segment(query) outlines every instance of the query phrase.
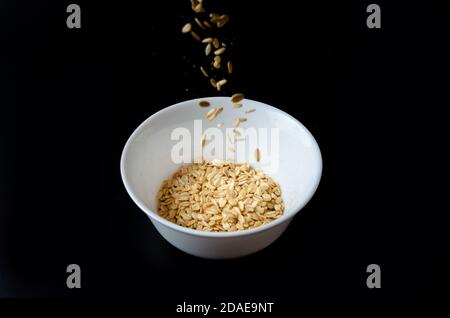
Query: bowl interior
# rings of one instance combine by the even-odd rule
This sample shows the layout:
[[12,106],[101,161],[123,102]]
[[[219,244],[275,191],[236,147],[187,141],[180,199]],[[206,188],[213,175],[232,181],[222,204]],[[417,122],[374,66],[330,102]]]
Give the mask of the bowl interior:
[[[233,109],[229,97],[213,97],[187,101],[164,109],[147,119],[132,135],[126,145],[122,157],[122,176],[133,199],[146,208],[148,213],[156,213],[157,209],[156,196],[164,180],[170,177],[183,163],[174,162],[172,155],[181,153],[174,150],[181,139],[179,133],[190,133],[190,138],[184,138],[185,143],[190,141],[191,150],[190,159],[198,159],[201,152],[199,145],[202,132],[209,128],[213,131],[218,130],[223,133],[223,153],[205,153],[205,159],[228,159],[240,162],[246,161],[256,168],[260,168],[280,184],[283,199],[286,207],[285,214],[289,216],[295,213],[306,204],[315,191],[320,179],[322,167],[321,155],[317,143],[307,129],[291,116],[271,106],[251,100],[243,100],[243,108]],[[248,141],[254,139],[244,136],[245,131],[241,130],[241,145],[232,150],[227,143],[231,141],[233,134],[230,130],[234,125],[235,117],[244,117],[249,119],[240,125],[244,128],[252,128],[257,135],[256,142]],[[223,112],[211,122],[206,119],[206,114],[213,107],[223,107]],[[256,147],[261,148],[261,161],[257,163],[254,156]],[[198,106],[199,100],[207,100],[211,102],[211,106],[203,108]],[[253,108],[257,111],[248,114],[244,111]],[[223,127],[217,128],[218,122],[224,122]],[[194,151],[198,145],[199,154]],[[197,129],[201,122],[202,130]]]

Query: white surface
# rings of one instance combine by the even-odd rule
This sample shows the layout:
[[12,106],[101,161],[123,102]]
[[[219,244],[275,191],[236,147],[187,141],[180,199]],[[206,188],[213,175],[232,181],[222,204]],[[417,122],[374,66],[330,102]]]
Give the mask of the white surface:
[[[126,143],[121,160],[121,175],[126,188],[133,201],[146,213],[161,235],[178,248],[190,254],[207,258],[232,258],[251,254],[267,246],[282,234],[293,217],[310,199],[316,190],[321,177],[322,167],[322,160],[319,148],[314,138],[304,126],[294,118],[281,110],[265,104],[247,99],[243,101],[244,107],[240,109],[232,109],[229,97],[210,97],[183,102],[166,108],[154,114],[138,127]],[[225,122],[221,129],[232,127],[235,117],[245,117],[249,120],[241,125],[245,127],[279,128],[279,166],[277,170],[269,173],[280,185],[286,209],[282,217],[266,225],[253,229],[235,232],[208,232],[188,229],[169,222],[157,214],[157,203],[156,196],[164,180],[170,177],[180,166],[171,161],[171,148],[178,142],[170,140],[171,133],[175,127],[185,127],[192,132],[192,144],[199,143],[199,137],[195,140],[193,130],[195,120],[203,120],[203,129],[214,127],[221,121]],[[205,115],[211,108],[220,106],[225,109],[212,123],[206,120]],[[211,107],[201,108],[197,104],[199,100],[207,100],[211,102]],[[256,108],[254,113],[244,114],[245,109]],[[264,170],[264,165],[251,163]],[[255,150],[251,149],[249,153],[253,154]]]

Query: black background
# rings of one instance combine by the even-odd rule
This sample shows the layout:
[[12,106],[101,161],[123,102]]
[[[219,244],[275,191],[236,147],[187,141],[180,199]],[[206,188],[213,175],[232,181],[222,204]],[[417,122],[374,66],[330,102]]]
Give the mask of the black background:
[[[236,69],[232,81],[222,94],[228,95],[241,90],[248,97],[286,110],[308,127],[320,145],[324,162],[323,178],[316,195],[292,223],[283,236],[267,249],[246,258],[223,261],[204,260],[182,253],[167,243],[128,196],[120,180],[119,161],[122,149],[131,132],[151,114],[174,103],[193,98],[217,94],[197,71],[204,48],[179,30],[193,15],[189,1],[136,1],[80,1],[82,29],[66,28],[67,1],[3,1],[0,5],[0,155],[0,297],[9,297],[141,300],[170,312],[181,302],[216,303],[223,301],[276,301],[279,311],[303,303],[440,303],[446,301],[444,259],[448,254],[448,205],[443,204],[446,159],[441,150],[447,146],[445,109],[448,105],[449,3],[378,1],[382,11],[382,29],[367,29],[366,22],[368,1],[312,1],[303,3],[266,1],[205,1],[206,8],[231,15],[225,34]],[[366,286],[366,267],[374,262],[382,268],[382,289],[370,291]],[[66,289],[66,267],[73,262],[82,268],[82,289]]]

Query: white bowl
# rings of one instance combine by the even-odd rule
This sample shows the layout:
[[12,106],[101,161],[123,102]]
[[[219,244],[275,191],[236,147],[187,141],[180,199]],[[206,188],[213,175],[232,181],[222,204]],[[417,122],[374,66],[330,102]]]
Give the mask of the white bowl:
[[[276,240],[285,230],[293,218],[309,201],[318,187],[322,171],[322,159],[318,145],[311,133],[298,121],[288,114],[274,107],[258,102],[246,99],[241,109],[233,109],[229,97],[209,97],[182,102],[161,110],[148,118],[135,130],[125,145],[121,159],[121,175],[126,189],[133,200],[148,216],[160,234],[170,243],[184,252],[200,257],[217,259],[234,258],[254,253],[266,247]],[[249,119],[241,126],[261,128],[278,128],[279,138],[279,148],[274,157],[278,164],[268,164],[264,156],[265,150],[258,144],[262,151],[262,162],[250,162],[255,168],[260,168],[280,184],[283,199],[285,203],[285,210],[283,215],[271,223],[252,229],[234,232],[209,232],[190,229],[175,224],[159,216],[157,212],[157,194],[164,180],[170,177],[181,166],[173,161],[172,150],[177,141],[170,138],[175,128],[184,127],[190,132],[194,132],[194,120],[202,120],[203,128],[214,127],[222,120],[225,124],[220,128],[222,132],[228,127],[232,127],[236,117],[245,117]],[[205,119],[205,115],[212,107],[223,106],[223,112],[211,122]],[[198,106],[199,100],[209,100],[212,106],[204,108]],[[199,136],[193,136],[192,147],[199,143]],[[245,115],[244,110],[255,108],[255,112]],[[229,150],[223,155],[230,155]],[[250,149],[251,154],[255,150]],[[250,156],[246,159],[251,160]]]

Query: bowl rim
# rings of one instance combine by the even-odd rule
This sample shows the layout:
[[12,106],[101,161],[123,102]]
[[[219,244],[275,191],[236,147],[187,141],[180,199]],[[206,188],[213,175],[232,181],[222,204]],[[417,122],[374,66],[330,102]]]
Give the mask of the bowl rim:
[[153,114],[145,120],[136,128],[128,139],[122,151],[120,162],[120,167],[121,177],[127,192],[137,206],[154,221],[166,226],[176,231],[195,236],[217,238],[229,238],[250,235],[265,231],[289,220],[302,210],[306,204],[310,201],[317,189],[321,179],[323,168],[323,161],[321,152],[318,144],[311,132],[298,120],[286,112],[273,106],[260,102],[246,98],[245,100],[255,103],[261,108],[266,108],[276,112],[290,119],[304,130],[310,141],[318,156],[318,173],[313,185],[309,190],[305,199],[291,210],[295,211],[288,215],[284,214],[277,219],[271,222],[255,228],[231,232],[211,232],[187,228],[169,221],[147,207],[146,204],[139,199],[132,189],[128,181],[125,166],[127,155],[133,141],[148,124],[157,117],[177,107],[185,107],[190,104],[203,100],[217,100],[230,99],[230,97],[222,96],[207,97],[197,98],[180,102],[164,108]]

